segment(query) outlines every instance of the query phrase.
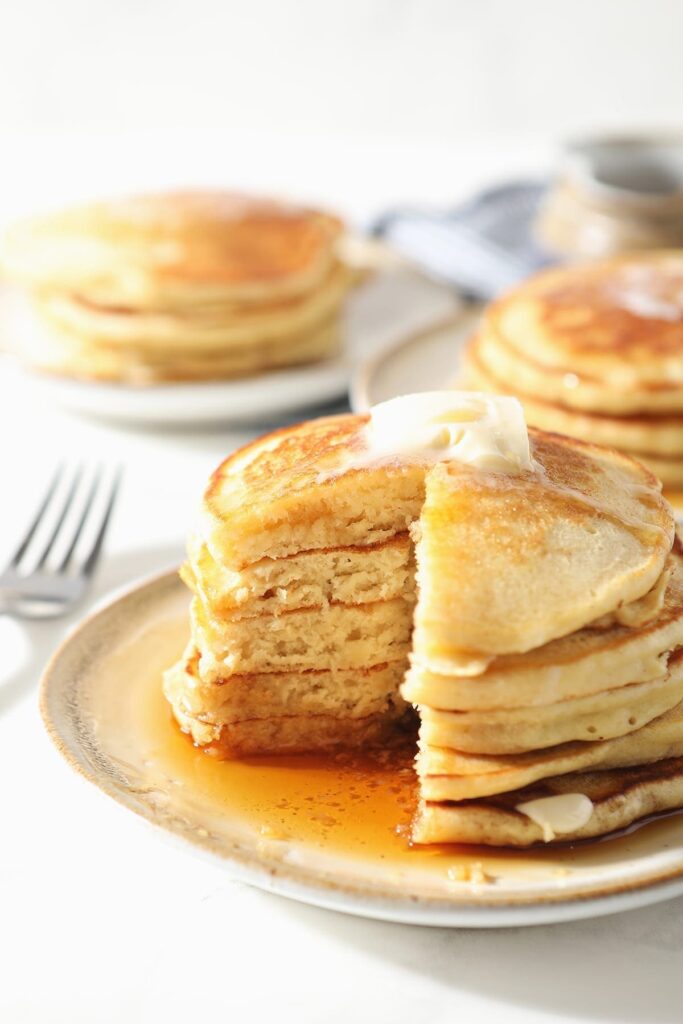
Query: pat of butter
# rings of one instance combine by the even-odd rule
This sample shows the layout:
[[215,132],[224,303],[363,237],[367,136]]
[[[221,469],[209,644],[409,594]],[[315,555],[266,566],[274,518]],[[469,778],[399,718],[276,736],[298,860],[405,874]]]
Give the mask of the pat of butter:
[[472,392],[437,391],[401,396],[372,407],[367,432],[369,453],[377,457],[404,455],[435,461],[456,461],[484,470],[507,473],[518,473],[531,468],[528,432],[521,404],[517,399]]
[[593,802],[582,793],[569,793],[529,801],[517,805],[516,810],[525,815],[542,828],[544,841],[549,843],[556,835],[576,831],[588,823],[593,811]]

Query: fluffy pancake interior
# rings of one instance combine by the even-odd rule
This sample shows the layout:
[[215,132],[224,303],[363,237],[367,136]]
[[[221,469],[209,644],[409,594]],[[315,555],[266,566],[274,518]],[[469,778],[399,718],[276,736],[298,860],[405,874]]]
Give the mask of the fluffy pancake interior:
[[393,728],[408,728],[412,718],[409,707],[399,698],[398,688],[404,669],[402,661],[377,665],[370,668],[332,671],[322,669],[225,675],[211,684],[201,677],[198,653],[191,643],[182,660],[165,675],[164,691],[182,727],[201,745],[218,744],[223,750],[238,754],[318,749],[347,744],[349,736],[369,743],[379,739],[386,742]]
[[411,595],[414,588],[414,574],[412,550],[408,535],[404,533],[373,546],[345,547],[302,552],[280,559],[264,558],[237,571],[230,570],[216,561],[205,544],[190,542],[190,557],[182,571],[184,581],[200,595],[205,605],[219,615],[249,616],[281,612],[298,608],[315,608],[331,604],[363,604]]

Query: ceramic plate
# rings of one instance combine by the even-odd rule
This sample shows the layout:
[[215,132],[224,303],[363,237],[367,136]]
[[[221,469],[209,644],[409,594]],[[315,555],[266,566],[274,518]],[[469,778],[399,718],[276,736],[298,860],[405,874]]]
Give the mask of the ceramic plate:
[[[596,916],[637,907],[683,893],[683,815],[652,822],[625,837],[566,849],[550,848],[509,854],[453,848],[414,851],[394,836],[398,856],[377,857],[369,844],[344,849],[324,839],[324,828],[315,841],[264,827],[264,815],[244,804],[244,786],[253,784],[263,766],[220,761],[193,747],[174,727],[159,690],[161,672],[180,654],[187,634],[187,593],[174,574],[166,574],[123,594],[87,619],[65,642],[46,670],[42,685],[42,714],[52,738],[68,762],[94,784],[163,833],[190,849],[223,862],[230,876],[269,891],[315,905],[364,916],[422,925],[491,927],[536,924]],[[215,792],[222,775],[242,780],[230,798],[229,788]],[[314,822],[327,820],[314,803],[308,812]]]
[[479,318],[481,307],[462,305],[439,321],[413,331],[406,331],[403,336],[372,353],[357,367],[352,379],[350,395],[352,408],[357,412],[365,412],[373,405],[400,395],[418,391],[437,390],[451,385],[456,377],[461,350],[473,331]]
[[339,356],[319,363],[275,371],[233,381],[168,384],[139,388],[124,385],[79,381],[20,371],[19,383],[45,399],[77,412],[121,422],[187,425],[269,422],[299,409],[326,404],[347,394],[353,368],[371,354],[406,332],[427,325],[455,310],[461,304],[452,289],[429,279],[412,267],[387,258],[387,262],[349,296],[345,315],[343,351]]

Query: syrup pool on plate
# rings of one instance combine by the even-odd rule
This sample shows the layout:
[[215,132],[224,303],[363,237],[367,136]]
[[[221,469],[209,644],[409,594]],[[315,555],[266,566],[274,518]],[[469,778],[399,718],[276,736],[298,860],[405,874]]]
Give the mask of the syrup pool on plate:
[[194,830],[201,835],[215,834],[224,848],[224,833],[258,858],[273,856],[301,862],[311,857],[333,871],[350,865],[367,877],[378,872],[395,883],[400,878],[406,886],[419,882],[420,891],[440,895],[463,885],[488,888],[501,881],[557,878],[558,884],[583,869],[627,860],[680,839],[680,818],[655,822],[621,837],[573,846],[536,847],[530,850],[503,850],[449,845],[426,847],[411,846],[409,826],[417,798],[417,781],[413,768],[414,747],[410,746],[363,756],[356,754],[280,756],[227,760],[195,747],[178,728],[161,693],[161,670],[173,660],[179,632],[162,626],[163,637],[137,639],[148,651],[144,662],[135,650],[125,658],[129,667],[136,666],[136,672],[120,677],[128,682],[116,693],[112,685],[101,691],[116,695],[105,715],[123,715],[117,734],[125,735],[130,752],[125,761],[139,760],[144,766],[146,792],[157,794],[160,815],[172,814],[176,824],[183,819],[201,824]]

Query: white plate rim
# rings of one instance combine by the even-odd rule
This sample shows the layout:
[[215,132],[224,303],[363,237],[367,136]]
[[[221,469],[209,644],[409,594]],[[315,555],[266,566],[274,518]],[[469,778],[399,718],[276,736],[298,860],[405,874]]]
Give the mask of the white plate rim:
[[450,330],[462,330],[475,324],[480,314],[482,306],[471,304],[464,304],[461,308],[429,325],[407,334],[401,338],[390,342],[357,365],[352,375],[349,392],[352,411],[361,414],[368,412],[373,403],[371,398],[373,381],[382,370],[386,363],[406,349],[419,347],[426,340]]

